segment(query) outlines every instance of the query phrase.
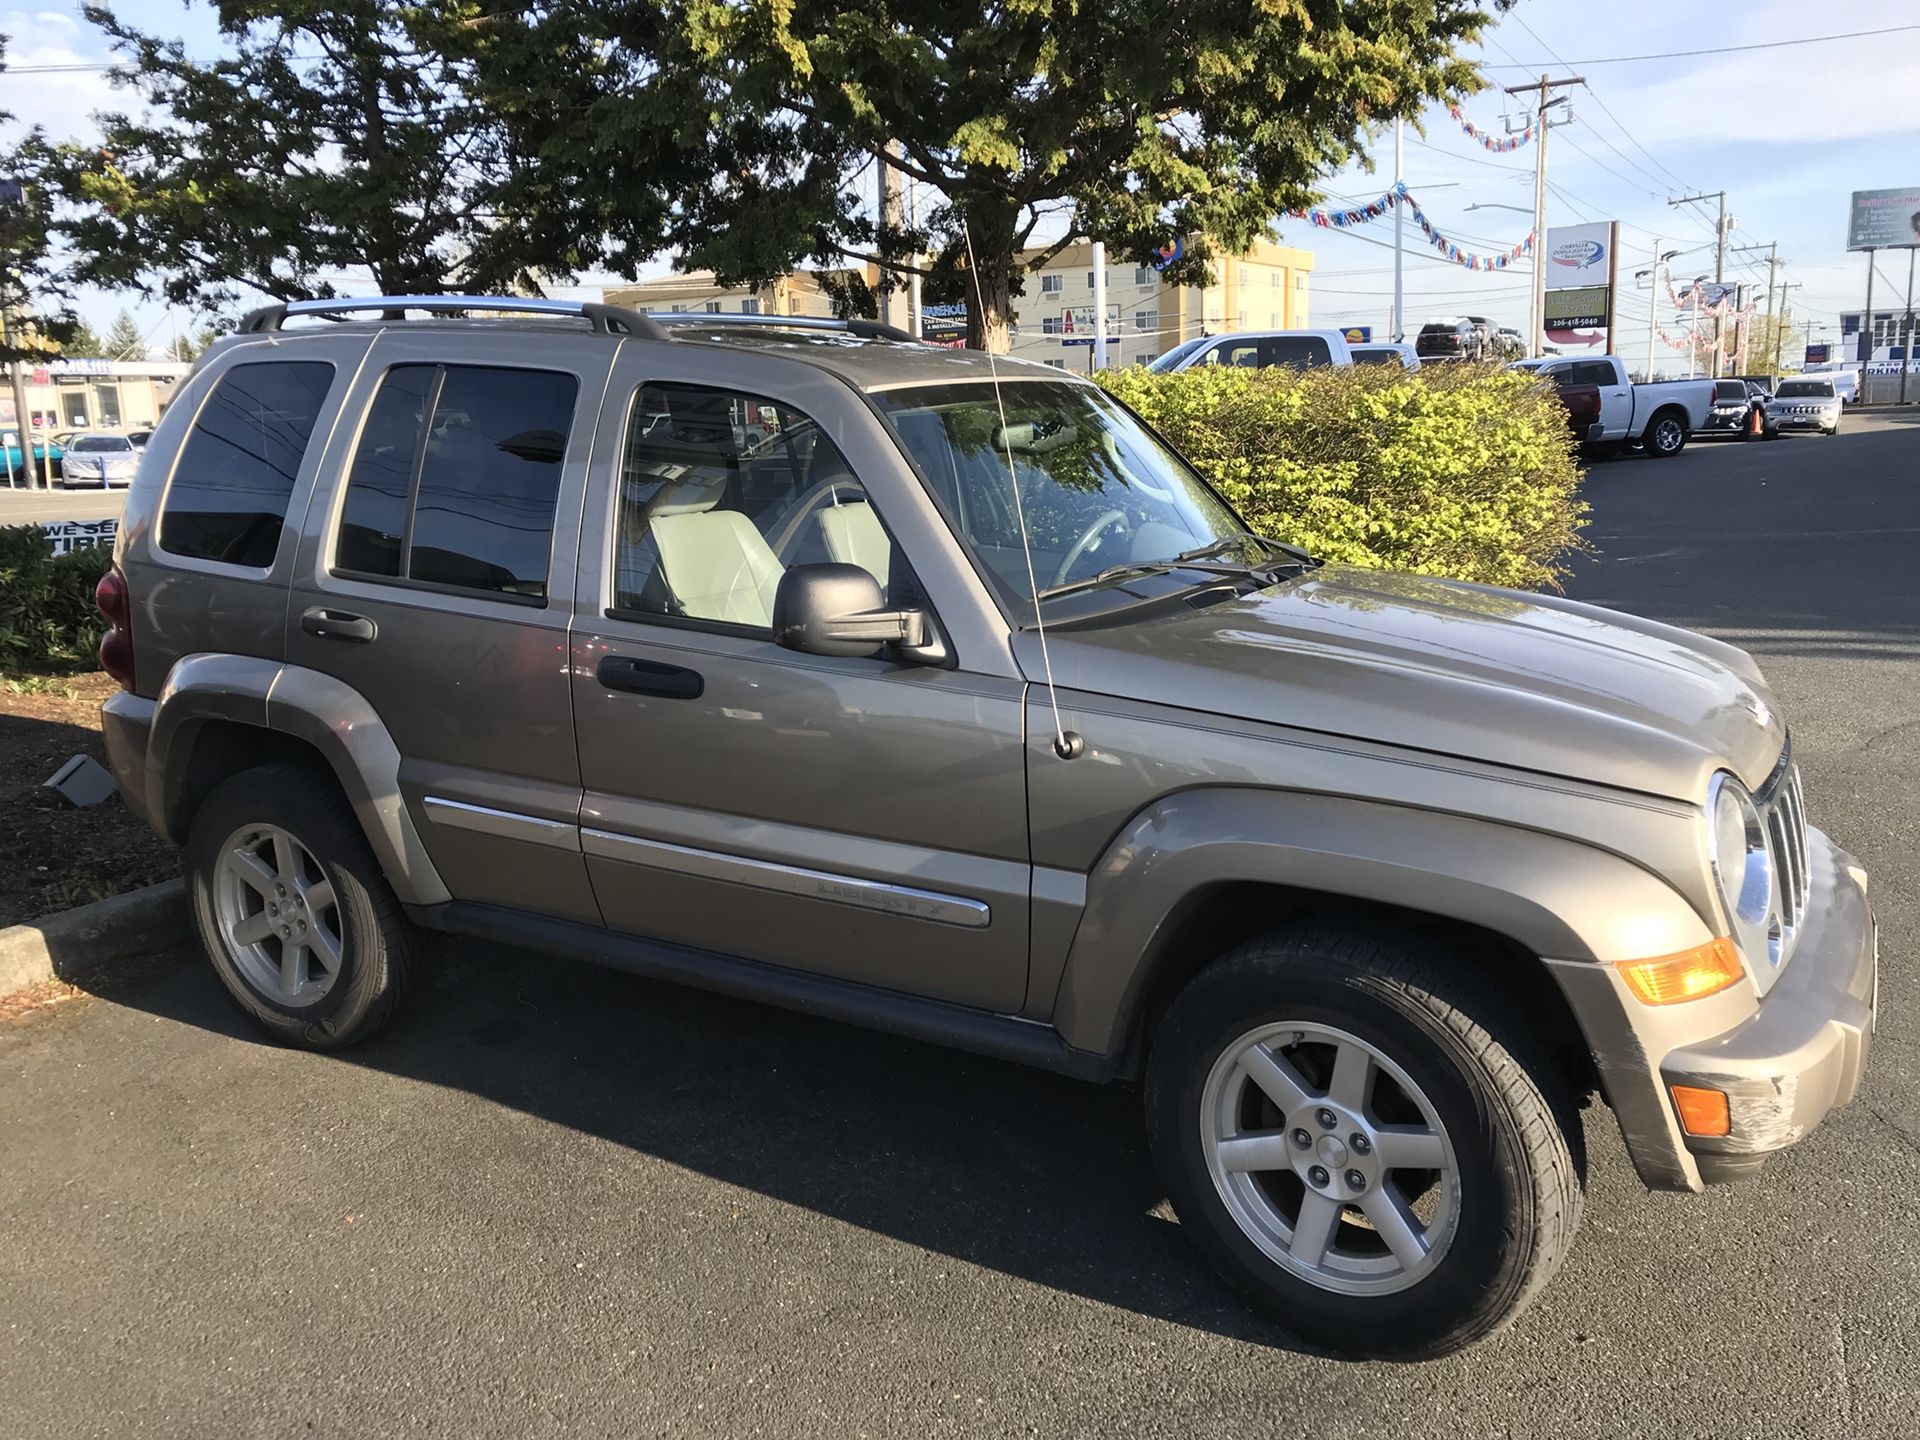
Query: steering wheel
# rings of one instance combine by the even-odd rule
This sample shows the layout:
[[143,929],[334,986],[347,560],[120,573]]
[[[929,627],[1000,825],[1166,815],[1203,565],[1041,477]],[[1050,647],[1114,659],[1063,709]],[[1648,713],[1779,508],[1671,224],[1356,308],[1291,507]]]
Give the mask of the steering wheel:
[[1086,553],[1096,546],[1104,532],[1117,523],[1123,526],[1127,525],[1127,517],[1124,511],[1114,509],[1106,512],[1093,521],[1075,542],[1056,571],[1051,583],[1056,586],[1066,583],[1070,572]]

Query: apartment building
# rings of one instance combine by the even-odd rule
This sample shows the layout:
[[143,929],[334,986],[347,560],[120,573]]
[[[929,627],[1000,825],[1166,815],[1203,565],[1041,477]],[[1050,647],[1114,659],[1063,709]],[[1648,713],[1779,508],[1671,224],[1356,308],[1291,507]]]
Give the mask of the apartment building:
[[[1309,325],[1309,278],[1314,265],[1313,253],[1262,241],[1244,255],[1215,257],[1213,285],[1169,286],[1154,267],[1107,264],[1108,364],[1114,368],[1150,360],[1187,338],[1233,330],[1303,328]],[[1014,356],[1065,368],[1089,370],[1094,316],[1090,242],[1067,246],[1024,280],[1024,293],[1015,300]]]
[[607,286],[604,292],[604,302],[641,311],[770,314],[831,318],[833,312],[831,304],[814,271],[796,271],[758,287],[721,286],[710,271],[698,271],[625,285]]

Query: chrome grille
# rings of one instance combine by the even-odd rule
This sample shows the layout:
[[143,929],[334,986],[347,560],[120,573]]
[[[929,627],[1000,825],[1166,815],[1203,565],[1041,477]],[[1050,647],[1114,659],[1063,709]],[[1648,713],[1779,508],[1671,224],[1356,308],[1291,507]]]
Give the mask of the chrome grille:
[[1783,964],[1790,954],[1810,895],[1811,875],[1803,790],[1798,766],[1784,753],[1780,765],[1754,800],[1764,823],[1766,841],[1777,881],[1778,895],[1775,922],[1779,932],[1768,937],[1776,965]]

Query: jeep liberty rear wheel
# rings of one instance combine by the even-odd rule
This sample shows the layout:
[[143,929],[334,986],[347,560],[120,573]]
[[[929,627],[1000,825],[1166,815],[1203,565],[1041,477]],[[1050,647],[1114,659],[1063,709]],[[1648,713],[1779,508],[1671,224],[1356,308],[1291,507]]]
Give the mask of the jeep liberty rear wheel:
[[214,789],[193,819],[187,850],[195,920],[216,974],[250,1020],[278,1041],[309,1049],[335,1049],[375,1033],[401,1004],[415,979],[417,940],[333,777],[300,764],[275,763],[235,775]]
[[1151,1041],[1146,1100],[1150,1144],[1174,1208],[1193,1243],[1222,1274],[1291,1331],[1338,1353],[1409,1359],[1443,1356],[1497,1331],[1524,1310],[1557,1268],[1577,1228],[1582,1196],[1578,1119],[1559,1067],[1529,1046],[1527,1024],[1508,1001],[1477,983],[1445,948],[1385,933],[1315,926],[1277,932],[1232,951],[1196,977],[1175,999]]

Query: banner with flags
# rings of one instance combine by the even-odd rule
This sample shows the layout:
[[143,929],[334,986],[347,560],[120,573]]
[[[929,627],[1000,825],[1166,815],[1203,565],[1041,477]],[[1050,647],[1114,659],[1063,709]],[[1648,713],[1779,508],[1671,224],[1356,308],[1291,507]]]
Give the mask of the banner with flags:
[[1499,255],[1481,255],[1461,248],[1434,226],[1411,195],[1404,183],[1396,183],[1393,189],[1367,204],[1347,209],[1314,208],[1287,212],[1295,218],[1303,218],[1319,228],[1346,229],[1369,223],[1387,214],[1396,205],[1406,205],[1430,245],[1451,262],[1474,271],[1504,270],[1532,251],[1536,239],[1531,232],[1518,244]]
[[1458,106],[1449,106],[1449,113],[1460,125],[1464,133],[1476,141],[1486,150],[1493,153],[1510,153],[1533,139],[1534,121],[1530,118],[1524,130],[1516,135],[1496,136],[1482,130],[1471,122]]

